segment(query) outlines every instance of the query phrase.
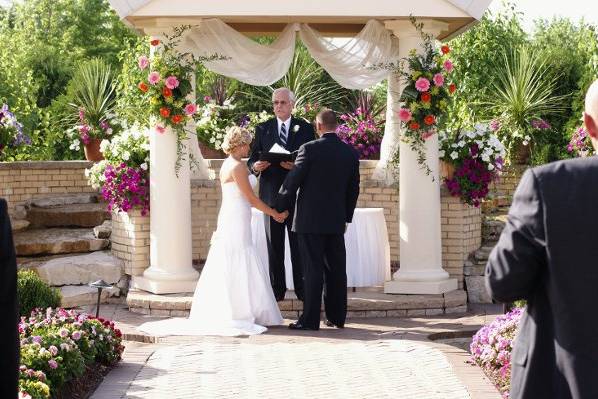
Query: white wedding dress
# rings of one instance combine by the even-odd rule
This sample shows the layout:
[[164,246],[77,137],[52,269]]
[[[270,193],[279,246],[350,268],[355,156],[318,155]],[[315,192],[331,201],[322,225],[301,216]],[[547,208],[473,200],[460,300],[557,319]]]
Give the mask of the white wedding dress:
[[[281,325],[283,320],[270,285],[268,267],[259,257],[252,241],[251,226],[251,206],[234,181],[221,184],[222,203],[218,217],[217,230],[213,235],[207,259],[194,293],[189,319],[176,318],[145,323],[138,328],[153,335],[205,335],[232,336],[261,334],[267,330],[266,326]],[[255,176],[249,175],[250,182],[253,188],[257,184]]]

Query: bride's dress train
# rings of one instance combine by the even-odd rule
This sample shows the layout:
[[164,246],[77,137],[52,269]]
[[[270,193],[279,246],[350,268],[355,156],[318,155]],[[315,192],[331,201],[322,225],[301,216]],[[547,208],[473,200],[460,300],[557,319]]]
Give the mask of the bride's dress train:
[[[280,325],[283,321],[270,285],[268,267],[260,258],[252,242],[251,229],[251,206],[239,189],[235,182],[222,183],[222,203],[218,218],[217,230],[213,235],[207,259],[194,293],[189,319],[176,318],[145,323],[138,328],[153,335],[207,335],[230,336],[261,334],[268,329],[264,326]],[[255,176],[249,175],[252,186],[256,184]]]

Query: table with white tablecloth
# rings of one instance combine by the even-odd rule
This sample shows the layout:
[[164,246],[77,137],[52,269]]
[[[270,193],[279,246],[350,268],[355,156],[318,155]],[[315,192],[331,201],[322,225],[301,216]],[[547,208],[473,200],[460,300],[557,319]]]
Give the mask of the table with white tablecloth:
[[[383,285],[385,281],[390,280],[390,250],[387,230],[383,208],[356,208],[354,214],[353,221],[349,225],[345,234],[345,239],[347,266],[347,287],[370,287]],[[252,212],[252,236],[260,257],[267,264],[268,258],[263,213],[253,207]],[[293,289],[292,273],[290,255],[290,250],[287,236],[285,242],[285,259],[286,283],[288,289]]]

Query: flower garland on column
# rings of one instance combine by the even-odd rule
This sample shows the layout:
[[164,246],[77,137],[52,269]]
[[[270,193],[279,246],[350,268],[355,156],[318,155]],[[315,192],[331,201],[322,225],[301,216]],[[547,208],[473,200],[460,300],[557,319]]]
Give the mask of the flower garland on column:
[[[191,77],[199,63],[227,59],[217,54],[204,57],[196,57],[190,53],[181,53],[175,49],[184,32],[192,26],[186,25],[179,27],[174,27],[172,36],[164,35],[167,40],[163,42],[158,39],[152,39],[149,44],[153,47],[161,46],[151,60],[147,55],[143,55],[138,58],[138,66],[140,70],[147,73],[137,86],[142,96],[148,101],[155,119],[152,122],[156,131],[160,134],[165,134],[167,126],[171,128],[177,139],[177,157],[175,168],[177,176],[184,159],[184,142],[187,138],[186,123],[196,119],[197,107],[195,100],[188,98],[192,91]],[[191,164],[197,166],[198,162],[190,152],[189,157]],[[192,130],[190,133],[195,134]]]
[[[392,69],[406,84],[400,99],[402,104],[398,113],[403,129],[401,140],[417,153],[419,166],[429,175],[431,171],[426,159],[425,148],[425,142],[439,131],[444,124],[446,114],[452,95],[456,90],[456,85],[451,80],[451,73],[453,69],[453,63],[448,57],[450,50],[449,46],[443,45],[438,49],[435,45],[433,36],[423,31],[423,23],[419,23],[411,16],[411,21],[423,39],[423,52],[419,55],[415,49],[410,50],[409,56],[399,61],[398,65],[392,65]],[[398,161],[398,153],[393,159]]]

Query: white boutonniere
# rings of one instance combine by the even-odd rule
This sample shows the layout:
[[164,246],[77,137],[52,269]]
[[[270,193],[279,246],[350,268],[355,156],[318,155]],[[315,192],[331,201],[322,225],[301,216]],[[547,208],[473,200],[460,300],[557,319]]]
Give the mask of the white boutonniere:
[[293,130],[294,133],[298,132],[300,128],[300,126],[298,125],[294,125],[292,130]]

